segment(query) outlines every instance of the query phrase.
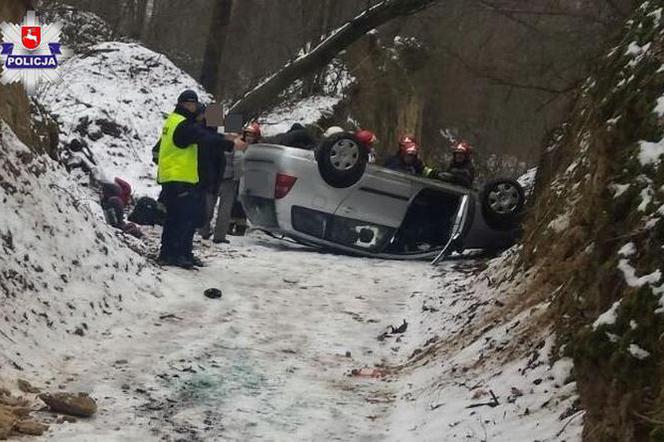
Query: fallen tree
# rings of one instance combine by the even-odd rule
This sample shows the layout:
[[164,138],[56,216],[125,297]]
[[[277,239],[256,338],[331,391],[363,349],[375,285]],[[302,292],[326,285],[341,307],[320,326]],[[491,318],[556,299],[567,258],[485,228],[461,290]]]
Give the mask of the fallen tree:
[[260,112],[274,103],[282,92],[295,81],[324,67],[340,52],[365,35],[370,31],[396,18],[413,14],[423,10],[440,0],[383,0],[355,17],[334,31],[309,52],[293,61],[288,63],[281,69],[251,90],[231,106],[229,112],[243,114],[247,120],[257,116]]

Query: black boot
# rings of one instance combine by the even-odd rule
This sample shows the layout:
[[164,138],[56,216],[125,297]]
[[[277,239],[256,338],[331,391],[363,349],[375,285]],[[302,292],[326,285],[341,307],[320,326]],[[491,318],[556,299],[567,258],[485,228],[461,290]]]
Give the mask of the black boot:
[[193,255],[189,257],[190,262],[192,263],[194,267],[205,267],[206,265],[201,259]]
[[194,264],[192,260],[191,259],[187,257],[182,256],[174,259],[173,263],[171,265],[185,269],[190,270],[194,268]]

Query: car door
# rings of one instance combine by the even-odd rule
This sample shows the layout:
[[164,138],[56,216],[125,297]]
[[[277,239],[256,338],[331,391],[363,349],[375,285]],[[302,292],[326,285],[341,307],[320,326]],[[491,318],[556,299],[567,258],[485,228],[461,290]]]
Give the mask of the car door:
[[332,225],[328,231],[328,240],[348,246],[371,251],[379,251],[397,230],[403,221],[413,195],[414,187],[408,176],[375,166],[369,166],[359,183],[354,186],[341,202],[335,212]]
[[401,223],[407,210],[413,191],[412,181],[407,175],[394,172],[375,166],[370,166],[363,178],[341,202],[335,212],[336,215],[362,221],[374,223],[397,228]]

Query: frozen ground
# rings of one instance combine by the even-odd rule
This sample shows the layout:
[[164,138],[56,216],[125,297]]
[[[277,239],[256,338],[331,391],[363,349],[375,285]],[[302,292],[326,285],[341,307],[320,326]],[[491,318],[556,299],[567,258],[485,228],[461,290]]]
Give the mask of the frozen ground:
[[[61,376],[76,379],[67,388],[93,391],[100,403],[101,411],[94,421],[59,428],[44,440],[81,441],[166,440],[383,440],[386,430],[383,420],[396,393],[393,382],[348,377],[351,370],[391,360],[391,347],[379,344],[376,338],[388,323],[399,323],[404,317],[409,285],[428,269],[425,263],[396,263],[327,255],[261,236],[235,239],[231,247],[204,246],[203,255],[211,265],[195,273],[171,269],[162,275],[162,298],[153,298],[143,306],[138,320],[107,331],[98,343],[89,342],[83,359],[75,356],[61,366]],[[207,287],[219,287],[224,294],[221,300],[209,300],[201,294]]]
[[[561,360],[551,368],[548,357],[552,336],[537,324],[546,305],[519,309],[523,302],[506,294],[519,293],[529,277],[516,272],[514,281],[510,254],[492,261],[449,261],[436,269],[423,262],[382,261],[324,254],[257,234],[233,240],[231,246],[196,245],[209,266],[197,272],[157,269],[141,255],[155,248],[159,232],[153,230],[143,245],[104,225],[94,200],[66,179],[66,173],[45,157],[36,157],[3,125],[0,140],[0,160],[6,173],[0,183],[3,212],[0,222],[2,312],[4,321],[0,327],[0,382],[23,377],[47,390],[87,391],[98,400],[99,411],[95,418],[71,424],[54,424],[41,441],[84,441],[351,440],[456,440],[527,441],[579,440],[582,413],[575,410],[576,388],[569,375],[569,361]],[[201,294],[208,287],[218,287],[225,293],[221,300],[209,300]],[[409,325],[403,334],[385,335],[389,325],[399,326],[405,318]]]
[[[150,297],[133,313],[137,319],[108,328],[95,340],[83,340],[56,364],[67,389],[90,391],[99,400],[100,412],[93,420],[58,426],[43,441],[94,441],[333,440],[473,440],[510,441],[579,440],[581,418],[566,426],[575,395],[573,383],[564,386],[569,364],[563,361],[550,370],[544,348],[502,365],[500,352],[516,322],[481,333],[486,326],[483,316],[495,309],[497,292],[472,290],[479,264],[449,262],[435,270],[425,263],[382,261],[330,255],[256,234],[234,239],[230,246],[198,245],[210,265],[196,273],[170,269],[161,275],[158,297]],[[405,318],[410,325],[404,334],[379,337],[391,325],[400,325]],[[221,300],[209,300],[201,294],[207,287],[219,287],[224,293]],[[500,403],[496,406],[466,407],[491,400],[489,391],[495,392]],[[367,375],[378,365],[377,377],[349,375],[354,368]],[[454,343],[442,342],[455,335]]]

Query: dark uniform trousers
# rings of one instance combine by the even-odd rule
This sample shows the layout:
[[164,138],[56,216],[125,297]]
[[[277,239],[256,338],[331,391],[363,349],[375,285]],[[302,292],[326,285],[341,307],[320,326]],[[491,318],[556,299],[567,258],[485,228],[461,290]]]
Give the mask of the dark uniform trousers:
[[202,198],[199,185],[179,182],[162,183],[162,189],[159,199],[166,207],[166,218],[162,232],[160,258],[165,259],[192,256],[193,239],[196,228],[200,226],[202,213]]

